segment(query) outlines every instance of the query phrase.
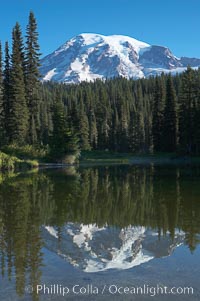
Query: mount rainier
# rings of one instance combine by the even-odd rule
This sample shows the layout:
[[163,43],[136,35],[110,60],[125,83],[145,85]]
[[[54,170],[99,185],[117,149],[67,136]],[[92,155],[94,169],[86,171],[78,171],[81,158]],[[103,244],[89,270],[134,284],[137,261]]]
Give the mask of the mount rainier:
[[169,48],[161,46],[151,45],[148,44],[127,36],[116,35],[106,36],[98,34],[86,34],[81,34],[71,39],[64,44],[51,54],[48,55],[41,60],[41,64],[40,73],[41,71],[43,81],[52,81],[68,83],[79,83],[83,81],[92,81],[96,79],[100,79],[111,78],[121,76],[127,78],[131,78],[136,79],[169,72],[175,73],[184,71],[189,64],[192,67],[200,67],[200,59],[183,57],[179,58],[174,55]]
[[85,272],[98,272],[113,269],[126,270],[143,264],[155,258],[160,258],[170,256],[176,248],[184,244],[185,238],[185,233],[178,230],[175,231],[174,239],[172,240],[169,233],[162,237],[158,237],[158,233],[154,230],[149,229],[142,226],[130,226],[126,228],[111,227],[107,225],[100,227],[94,224],[90,224],[86,225],[82,224],[69,222],[65,224],[58,234],[56,227],[48,226],[42,226],[41,230],[41,234],[46,248],[72,264],[74,266]]

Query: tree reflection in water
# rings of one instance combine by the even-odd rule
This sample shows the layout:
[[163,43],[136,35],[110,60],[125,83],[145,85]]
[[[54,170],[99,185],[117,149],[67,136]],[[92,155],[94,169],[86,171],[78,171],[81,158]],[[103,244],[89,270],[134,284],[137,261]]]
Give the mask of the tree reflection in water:
[[[125,228],[131,226],[141,226],[156,230],[158,234],[158,239],[169,233],[172,241],[174,240],[175,232],[179,229],[185,232],[185,242],[193,253],[199,242],[200,224],[200,188],[199,184],[200,168],[146,166],[112,166],[108,167],[100,167],[59,170],[46,170],[27,175],[9,176],[1,178],[0,191],[0,261],[2,277],[16,278],[16,292],[22,297],[27,280],[34,287],[40,282],[43,260],[42,247],[44,243],[41,234],[41,225],[55,226],[59,234],[67,222],[86,224],[94,224],[100,227],[107,225],[119,228]],[[37,299],[36,293],[33,299]]]

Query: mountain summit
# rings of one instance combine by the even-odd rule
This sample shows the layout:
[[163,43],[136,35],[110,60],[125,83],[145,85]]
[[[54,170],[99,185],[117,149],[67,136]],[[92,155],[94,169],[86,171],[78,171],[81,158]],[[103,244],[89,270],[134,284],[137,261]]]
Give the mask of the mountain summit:
[[151,45],[148,44],[127,36],[117,35],[106,36],[98,34],[94,34],[84,33],[86,34],[81,34],[71,39],[64,44],[51,54],[45,57],[41,61],[41,67],[40,71],[44,81],[53,80],[51,81],[70,83],[78,83],[82,81],[92,81],[98,78],[101,79],[117,77],[119,76],[136,79],[158,74],[162,72],[170,72],[174,73],[184,71],[187,66],[196,67],[200,66],[200,59],[183,57],[179,58],[174,55],[169,48],[161,46]]

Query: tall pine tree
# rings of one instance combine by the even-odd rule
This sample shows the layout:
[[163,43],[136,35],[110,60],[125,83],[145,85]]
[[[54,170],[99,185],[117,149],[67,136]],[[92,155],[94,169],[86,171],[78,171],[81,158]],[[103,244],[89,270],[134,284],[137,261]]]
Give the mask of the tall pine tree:
[[37,23],[33,12],[30,12],[29,18],[29,22],[27,26],[26,36],[25,59],[25,80],[26,94],[27,102],[29,110],[29,126],[28,139],[30,144],[36,144],[38,143],[40,127],[40,118],[39,114],[40,102],[39,87],[40,89],[39,81],[40,75],[39,70],[40,62],[39,64],[40,58],[40,50],[38,40]]
[[78,140],[72,129],[69,126],[66,115],[64,106],[62,102],[58,96],[57,99],[53,106],[53,131],[52,136],[50,140],[50,145],[51,155],[54,159],[63,161],[63,162],[67,160],[67,156],[72,155],[74,161],[79,154]]
[[164,114],[164,127],[163,131],[165,142],[164,144],[165,146],[164,150],[168,152],[174,152],[177,150],[178,142],[178,111],[177,104],[176,95],[171,75],[168,75],[167,81],[166,84],[166,100]]
[[5,114],[4,107],[3,90],[3,78],[2,61],[2,47],[0,42],[0,147],[2,146],[4,142],[5,132]]
[[194,153],[195,149],[196,149],[195,144],[195,136],[198,126],[198,122],[195,124],[196,115],[198,111],[199,89],[199,85],[197,81],[197,77],[195,75],[195,71],[189,66],[186,71],[183,75],[182,80],[181,89],[179,98],[180,106],[180,146],[182,151],[188,154]]
[[4,105],[5,127],[5,143],[9,142],[8,141],[9,133],[9,126],[8,124],[9,116],[10,108],[9,110],[10,104],[11,86],[11,81],[10,74],[11,70],[10,61],[9,46],[7,41],[5,44],[5,58],[4,62],[3,79],[3,99]]
[[79,115],[79,137],[80,145],[82,150],[91,150],[91,147],[89,141],[89,124],[88,117],[84,109],[84,105],[82,100],[82,98],[80,102]]
[[7,134],[9,139],[9,143],[15,143],[19,145],[25,144],[27,140],[28,116],[28,111],[27,104],[25,96],[24,69],[23,70],[24,63],[23,59],[24,55],[23,50],[24,50],[22,37],[20,25],[17,22],[13,30],[12,39],[12,45],[11,68],[10,78],[11,82],[11,87],[9,103],[8,120],[8,132]]
[[153,116],[152,127],[153,141],[154,151],[159,152],[157,151],[162,151],[163,147],[163,123],[164,113],[165,95],[165,91],[164,82],[162,77],[156,77],[155,83],[155,87],[153,103]]

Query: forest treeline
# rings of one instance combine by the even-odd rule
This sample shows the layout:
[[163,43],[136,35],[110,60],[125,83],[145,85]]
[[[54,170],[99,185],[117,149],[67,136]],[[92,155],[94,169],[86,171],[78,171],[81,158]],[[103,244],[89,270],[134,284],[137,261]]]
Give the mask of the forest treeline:
[[200,155],[200,70],[194,70],[189,67],[181,74],[174,75],[164,74],[146,79],[130,80],[123,78],[108,79],[104,81],[98,80],[94,82],[84,82],[76,85],[50,82],[42,83],[39,70],[40,62],[40,48],[38,42],[37,21],[31,11],[24,39],[19,23],[16,23],[12,33],[12,48],[9,52],[9,46],[6,41],[4,53],[0,49],[0,150],[9,145],[25,146],[30,145],[36,148],[46,148],[56,157],[61,157],[68,153],[77,153],[83,150],[106,150],[120,152],[144,153],[161,152],[167,152]]
[[68,122],[77,134],[79,138],[80,146],[82,150],[107,150],[121,152],[146,153],[159,152],[176,152],[186,154],[199,154],[200,148],[200,70],[193,70],[189,67],[184,73],[174,76],[163,74],[160,76],[137,80],[128,80],[124,78],[107,79],[105,82],[98,80],[93,83],[82,83],[78,85],[70,85],[50,83],[43,84],[43,91],[49,92],[49,97],[55,95],[50,102],[58,95],[64,104]]

